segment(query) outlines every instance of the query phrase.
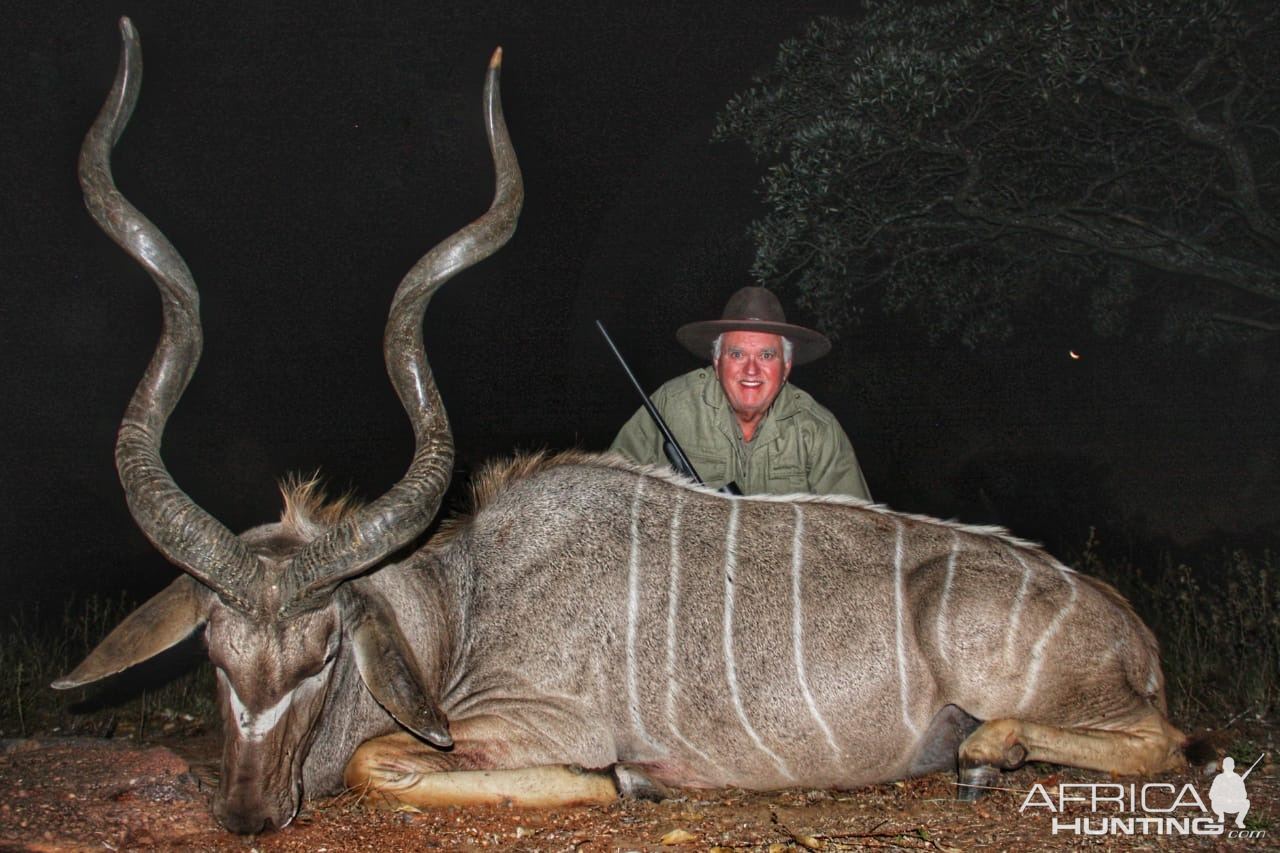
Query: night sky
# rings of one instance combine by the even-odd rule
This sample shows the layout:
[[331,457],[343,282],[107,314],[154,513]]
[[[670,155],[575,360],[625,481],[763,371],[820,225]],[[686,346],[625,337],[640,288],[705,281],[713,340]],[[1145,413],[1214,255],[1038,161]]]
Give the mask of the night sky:
[[[392,292],[417,257],[486,209],[493,184],[481,119],[482,76],[494,46],[504,46],[503,107],[525,175],[526,203],[515,238],[500,253],[450,282],[428,309],[425,339],[454,427],[462,476],[486,459],[518,449],[603,448],[637,403],[591,325],[602,318],[649,388],[697,363],[673,341],[678,324],[713,317],[746,277],[759,169],[742,146],[709,141],[716,112],[812,16],[856,8],[834,0],[670,2],[274,3],[76,3],[48,0],[6,17],[0,88],[6,298],[0,304],[6,479],[0,523],[8,604],[57,602],[73,591],[151,594],[175,574],[131,524],[112,464],[115,427],[158,334],[159,301],[150,279],[93,225],[81,202],[74,168],[79,144],[111,85],[119,50],[118,16],[131,15],[141,35],[145,69],[140,104],[113,158],[119,187],[178,246],[202,291],[205,357],[165,436],[165,457],[179,485],[234,530],[275,519],[280,507],[275,482],[290,472],[321,471],[333,489],[375,498],[399,477],[410,458],[412,435],[382,369],[380,335]],[[875,497],[899,509],[1001,524],[1056,547],[1080,543],[1092,523],[1117,540],[1194,545],[1215,540],[1276,543],[1280,522],[1280,390],[1274,342],[1211,354],[1096,339],[1069,313],[1023,329],[1018,340],[972,352],[950,341],[931,344],[904,320],[878,320],[838,339],[834,354],[792,376],[836,412],[851,435]],[[784,296],[793,320],[822,327]]]

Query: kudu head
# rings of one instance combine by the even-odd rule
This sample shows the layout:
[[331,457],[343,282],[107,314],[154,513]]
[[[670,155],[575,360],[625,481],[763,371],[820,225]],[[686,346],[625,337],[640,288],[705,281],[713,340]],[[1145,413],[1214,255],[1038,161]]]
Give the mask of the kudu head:
[[431,296],[448,278],[497,251],[512,235],[523,199],[522,180],[502,114],[497,85],[502,51],[495,51],[485,82],[486,127],[496,172],[496,193],[488,212],[429,251],[404,278],[395,294],[385,331],[384,354],[390,378],[411,421],[417,447],[404,477],[372,503],[319,521],[306,512],[288,513],[283,521],[236,535],[208,514],[177,486],[159,455],[163,429],[199,360],[202,342],[197,289],[185,263],[163,234],[117,191],[109,157],[137,102],[142,70],[138,35],[128,18],[121,19],[122,53],[114,86],[82,145],[78,171],[88,209],[101,228],[147,270],[163,297],[163,327],[157,348],[122,418],[116,450],[117,467],[133,518],[152,543],[186,573],[124,620],[73,672],[52,684],[59,689],[76,688],[114,674],[170,648],[201,628],[216,671],[225,737],[223,765],[215,813],[230,830],[247,833],[282,827],[296,814],[301,799],[302,768],[335,678],[335,660],[346,650],[373,697],[403,725],[437,746],[450,745],[447,724],[426,687],[417,683],[390,613],[343,582],[368,571],[421,534],[433,520],[451,476],[454,451],[448,422],[422,346],[422,318]]

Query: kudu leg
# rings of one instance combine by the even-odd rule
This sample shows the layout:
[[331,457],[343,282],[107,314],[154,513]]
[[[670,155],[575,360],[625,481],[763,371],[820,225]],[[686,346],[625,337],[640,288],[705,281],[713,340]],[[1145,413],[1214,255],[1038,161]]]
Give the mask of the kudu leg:
[[958,799],[976,801],[998,783],[1001,770],[1013,769],[1028,761],[1039,761],[1123,775],[1145,776],[1185,766],[1182,750],[1186,737],[1155,711],[1128,727],[1118,730],[1066,728],[1011,719],[992,720],[983,724],[960,745]]
[[433,807],[454,805],[499,804],[536,808],[588,804],[608,804],[617,800],[619,793],[612,776],[605,772],[584,770],[564,765],[546,765],[507,769],[490,769],[483,742],[468,737],[464,724],[451,726],[455,742],[453,750],[444,753],[404,731],[366,741],[355,753],[345,768],[344,781],[348,788],[364,793],[371,802],[391,806]]

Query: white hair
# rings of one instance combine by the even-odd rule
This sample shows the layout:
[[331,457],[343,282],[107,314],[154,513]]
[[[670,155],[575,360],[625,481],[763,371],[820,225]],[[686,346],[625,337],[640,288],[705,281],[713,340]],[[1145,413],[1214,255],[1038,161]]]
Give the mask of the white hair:
[[[783,344],[783,357],[784,363],[792,363],[794,344],[787,336],[780,336]],[[714,339],[712,346],[713,354],[713,360],[718,360],[720,356],[722,347],[723,332]]]

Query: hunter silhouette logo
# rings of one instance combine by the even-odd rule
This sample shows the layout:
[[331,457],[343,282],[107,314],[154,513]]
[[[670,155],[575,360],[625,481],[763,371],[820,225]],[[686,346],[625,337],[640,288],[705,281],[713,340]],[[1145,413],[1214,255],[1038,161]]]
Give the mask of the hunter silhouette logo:
[[1209,795],[1211,806],[1219,821],[1225,825],[1225,813],[1236,813],[1235,825],[1240,828],[1244,828],[1244,820],[1250,806],[1245,787],[1244,781],[1261,759],[1261,755],[1242,776],[1234,772],[1234,759],[1228,755],[1222,761],[1222,771],[1214,780],[1210,788]]

